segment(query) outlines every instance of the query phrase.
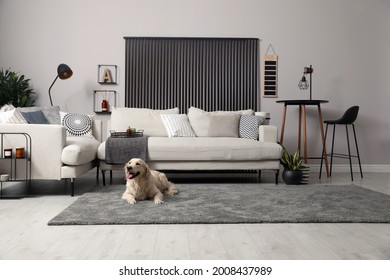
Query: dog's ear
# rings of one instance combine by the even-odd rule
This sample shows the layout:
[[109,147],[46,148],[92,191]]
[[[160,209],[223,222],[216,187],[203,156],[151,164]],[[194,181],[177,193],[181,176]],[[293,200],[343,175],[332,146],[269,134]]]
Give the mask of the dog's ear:
[[149,167],[146,163],[146,162],[141,159],[139,162],[140,162],[143,167],[147,170],[149,170]]

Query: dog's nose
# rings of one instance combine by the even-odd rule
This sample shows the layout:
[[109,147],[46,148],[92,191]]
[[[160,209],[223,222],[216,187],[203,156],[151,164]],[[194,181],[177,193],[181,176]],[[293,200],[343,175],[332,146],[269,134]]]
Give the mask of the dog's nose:
[[127,170],[128,172],[132,170],[132,167],[130,166],[126,168],[128,169]]

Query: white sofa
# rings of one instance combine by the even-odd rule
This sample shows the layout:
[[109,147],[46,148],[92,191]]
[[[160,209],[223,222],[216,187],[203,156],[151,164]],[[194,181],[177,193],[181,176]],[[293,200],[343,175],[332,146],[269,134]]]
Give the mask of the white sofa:
[[[242,115],[259,116],[269,119],[269,114],[262,112],[254,112],[250,110],[231,112],[206,112],[197,108],[190,107],[187,115],[182,115],[181,121],[187,122],[195,135],[187,136],[188,132],[178,128],[172,130],[170,136],[165,117],[161,118],[161,115],[180,115],[177,108],[166,110],[156,110],[132,108],[113,108],[108,130],[119,132],[125,131],[128,126],[144,130],[144,135],[148,136],[147,153],[146,160],[150,168],[158,170],[275,170],[275,182],[278,183],[278,177],[282,148],[277,142],[277,126],[268,125],[267,119],[263,124],[254,128],[259,132],[257,140],[240,137],[234,130],[238,130],[240,125],[237,121]],[[123,168],[123,164],[107,164],[106,159],[106,142],[102,142],[98,150],[98,156],[103,177],[103,184],[105,184],[105,172]],[[227,121],[224,123],[225,117]]]
[[[31,180],[54,180],[69,179],[71,183],[71,195],[74,196],[74,180],[93,168],[98,166],[97,155],[97,151],[102,139],[102,122],[99,120],[93,120],[91,125],[92,131],[92,135],[88,137],[78,136],[69,136],[65,127],[60,124],[22,124],[0,123],[0,133],[28,133],[31,137]],[[14,152],[16,147],[24,146],[25,142],[24,138],[17,135],[10,135],[4,134],[3,142],[3,147],[12,147]]]

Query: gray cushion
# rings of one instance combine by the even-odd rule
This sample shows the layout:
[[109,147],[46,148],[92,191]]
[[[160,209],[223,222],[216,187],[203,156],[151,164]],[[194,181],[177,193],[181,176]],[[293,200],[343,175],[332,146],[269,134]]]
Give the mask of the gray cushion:
[[40,111],[30,112],[20,112],[29,124],[49,124],[49,123],[43,112],[39,110]]
[[61,124],[60,113],[59,114],[60,111],[59,106],[48,106],[44,107],[19,107],[17,108],[21,113],[30,112],[42,111],[43,114],[46,118],[49,124]]

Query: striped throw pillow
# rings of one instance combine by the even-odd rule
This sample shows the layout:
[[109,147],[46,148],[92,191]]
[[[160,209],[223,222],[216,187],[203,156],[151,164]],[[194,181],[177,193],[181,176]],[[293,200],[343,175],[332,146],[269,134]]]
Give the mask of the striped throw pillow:
[[20,112],[16,109],[12,109],[12,110],[4,112],[0,112],[0,123],[3,124],[27,124],[27,122]]
[[239,137],[242,138],[246,138],[250,139],[257,140],[259,136],[259,126],[265,122],[266,118],[262,116],[252,115],[243,115],[240,117],[239,128]]
[[189,122],[188,117],[186,114],[161,114],[160,117],[162,121],[168,135],[168,137],[196,137],[196,135],[193,130]]

